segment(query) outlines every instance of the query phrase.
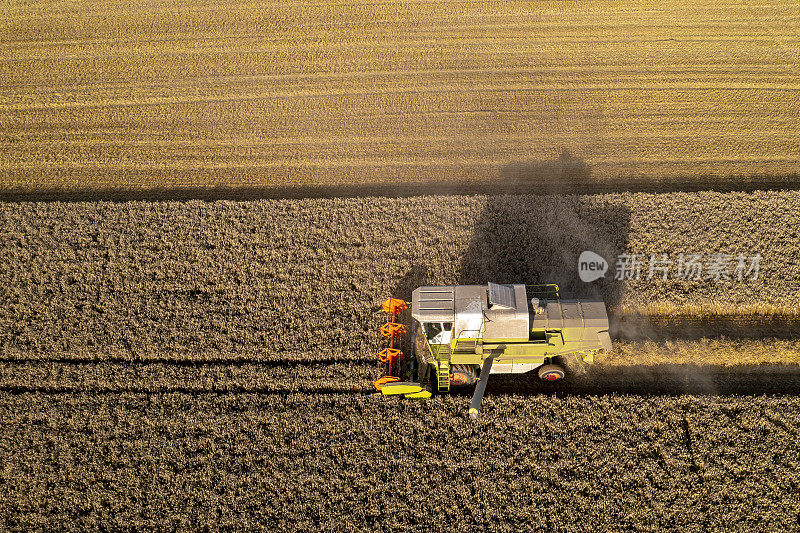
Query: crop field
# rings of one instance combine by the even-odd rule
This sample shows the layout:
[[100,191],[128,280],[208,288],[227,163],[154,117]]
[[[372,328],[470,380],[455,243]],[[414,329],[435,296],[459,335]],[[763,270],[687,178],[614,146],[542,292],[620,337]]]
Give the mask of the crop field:
[[[728,530],[800,531],[800,20],[797,0],[612,2],[409,0],[72,1],[13,0],[0,7],[0,530],[249,529],[321,531]],[[407,299],[418,285],[557,282],[564,297],[601,297],[608,305],[614,349],[561,384],[546,384],[528,375],[492,376],[478,421],[467,418],[469,389],[419,402],[373,395],[382,301],[390,295]],[[577,257],[590,250],[608,262],[610,270],[593,282],[580,281]],[[642,261],[626,275],[621,256]]]
[[57,395],[0,393],[0,440],[2,524],[6,528],[32,529],[163,528],[263,528],[336,531],[419,529],[450,531],[455,523],[466,529],[513,531],[545,528],[569,531],[634,529],[694,531],[740,529],[798,530],[800,517],[797,401],[793,397],[589,396],[488,396],[481,420],[469,424],[463,415],[465,397],[442,397],[423,403],[354,395],[162,393],[129,393]]
[[[505,196],[267,200],[245,202],[1,203],[3,260],[0,264],[0,437],[1,521],[9,529],[49,528],[69,520],[77,528],[123,525],[219,526],[347,529],[429,526],[443,531],[451,523],[513,531],[530,524],[573,530],[613,527],[703,529],[726,526],[735,517],[744,529],[766,523],[779,529],[800,528],[797,396],[800,392],[796,259],[798,242],[788,224],[800,214],[800,192],[620,194],[585,196]],[[468,396],[458,393],[422,403],[371,397],[381,300],[389,294],[407,296],[416,284],[471,282],[487,277],[499,281],[559,281],[567,294],[604,296],[616,323],[614,351],[588,372],[559,387],[544,386],[523,375],[493,378],[478,425],[465,418]],[[680,250],[760,251],[764,259],[758,280],[599,280],[590,285],[574,283],[577,254],[587,246],[608,257],[624,249],[646,254]],[[556,231],[531,231],[544,216]]]
[[800,167],[800,70],[800,13],[795,0],[763,2],[670,0],[651,2],[389,1],[385,2],[161,0],[52,3],[21,0],[0,5],[0,192],[82,188],[136,190],[223,186],[252,188],[281,195],[313,186],[356,194],[360,187],[375,185],[425,193],[455,190],[467,184],[486,190],[500,185],[535,192],[546,186],[586,193],[630,187],[675,189],[675,185],[737,188],[740,179],[761,187],[793,186]]
[[[0,330],[4,359],[181,360],[203,361],[225,359],[247,361],[372,360],[379,341],[373,333],[381,319],[380,302],[390,294],[409,299],[412,288],[427,284],[548,281],[559,283],[565,295],[603,297],[614,319],[614,336],[638,344],[631,348],[644,358],[642,347],[650,343],[655,363],[666,363],[656,341],[671,340],[675,343],[667,351],[693,358],[692,348],[681,350],[679,343],[713,339],[717,361],[724,363],[745,346],[773,362],[779,353],[790,362],[800,362],[798,343],[800,283],[796,221],[800,216],[800,191],[746,193],[617,194],[586,196],[450,196],[397,199],[375,198],[234,202],[0,203],[0,224],[10,230],[0,234],[4,258],[0,265]],[[702,279],[646,278],[617,281],[611,274],[588,285],[577,278],[577,257],[588,248],[612,260],[622,250],[646,256],[668,253],[761,253],[759,278]],[[763,337],[780,339],[781,348],[772,352],[760,344]],[[630,351],[619,359],[639,363]]]

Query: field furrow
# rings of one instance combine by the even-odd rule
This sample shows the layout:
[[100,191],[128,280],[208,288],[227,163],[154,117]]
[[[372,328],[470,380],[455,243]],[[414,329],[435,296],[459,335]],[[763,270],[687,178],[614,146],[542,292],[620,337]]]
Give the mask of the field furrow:
[[304,363],[272,361],[268,364],[253,362],[221,362],[187,365],[185,361],[145,362],[108,362],[101,360],[97,362],[56,361],[0,362],[0,390],[15,393],[31,392],[55,394],[94,393],[100,394],[125,392],[148,393],[178,392],[188,394],[231,393],[286,394],[297,392],[310,394],[329,393],[362,394],[373,391],[371,382],[378,377],[377,365],[374,361],[359,363],[308,361]]

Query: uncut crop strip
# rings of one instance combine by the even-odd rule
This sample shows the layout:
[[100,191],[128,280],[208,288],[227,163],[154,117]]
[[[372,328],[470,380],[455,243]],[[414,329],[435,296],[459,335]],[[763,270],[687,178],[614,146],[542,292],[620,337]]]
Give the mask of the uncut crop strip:
[[681,362],[687,362],[692,364],[730,366],[767,364],[800,363],[800,341],[796,339],[778,339],[773,337],[755,338],[731,338],[730,332],[727,337],[723,336],[714,337],[711,333],[704,337],[685,339],[678,337],[670,339],[639,340],[635,341],[615,339],[613,352],[599,357],[598,362],[614,366],[671,364]]
[[377,375],[373,362],[329,363],[311,361],[300,363],[239,363],[223,362],[184,364],[179,361],[155,362],[133,362],[77,361],[0,361],[0,390],[17,393],[31,392],[52,394],[73,393],[115,393],[124,392],[154,394],[176,392],[186,394],[231,393],[285,394],[300,392],[307,394],[336,393],[361,394],[374,391],[371,384]]
[[430,182],[493,182],[507,187],[522,180],[537,187],[558,177],[559,155],[565,149],[590,172],[571,175],[586,193],[618,180],[669,184],[670,179],[704,177],[704,184],[758,175],[768,187],[800,172],[798,75],[800,20],[793,0],[753,6],[736,2],[694,2],[674,0],[655,5],[598,1],[567,5],[560,2],[445,2],[258,2],[248,0],[221,7],[216,0],[170,5],[148,0],[134,6],[121,2],[47,6],[10,3],[0,9],[0,116],[0,189],[96,188],[263,187],[279,190],[312,185],[418,184],[421,193]]
[[[800,507],[797,497],[800,473],[796,450],[798,400],[794,397],[626,397],[622,396],[558,397],[488,396],[477,424],[465,420],[462,397],[440,397],[424,403],[352,395],[168,394],[0,394],[0,455],[4,461],[0,521],[10,529],[58,528],[66,519],[79,528],[117,529],[133,523],[142,528],[158,528],[167,523],[192,529],[210,526],[287,529],[403,529],[414,527],[444,531],[452,516],[467,528],[516,531],[533,523],[568,529],[576,521],[593,530],[686,528],[723,529],[732,522],[751,530],[764,525],[793,530]],[[422,486],[429,497],[418,497]]]
[[[0,204],[0,223],[8,230],[0,235],[0,298],[0,354],[4,360],[154,361],[286,362],[299,361],[365,362],[374,360],[378,345],[376,330],[381,320],[380,301],[391,295],[409,299],[412,288],[427,284],[506,282],[557,282],[566,296],[602,296],[611,310],[614,324],[625,324],[616,337],[639,342],[625,352],[622,344],[610,361],[664,362],[670,351],[643,340],[684,342],[672,352],[679,360],[717,364],[799,362],[794,333],[798,324],[798,241],[793,224],[800,216],[800,192],[756,193],[631,194],[590,196],[446,197],[387,199],[380,198],[238,202],[37,203]],[[742,281],[614,280],[610,277],[585,285],[577,276],[577,256],[584,250],[592,250],[610,259],[623,251],[646,255],[683,252],[762,253],[760,278]],[[700,350],[703,336],[722,337]],[[652,317],[647,314],[655,308],[670,312]],[[706,309],[695,316],[680,314],[686,310]],[[774,322],[774,311],[780,311],[783,322]],[[738,327],[749,320],[754,329]]]

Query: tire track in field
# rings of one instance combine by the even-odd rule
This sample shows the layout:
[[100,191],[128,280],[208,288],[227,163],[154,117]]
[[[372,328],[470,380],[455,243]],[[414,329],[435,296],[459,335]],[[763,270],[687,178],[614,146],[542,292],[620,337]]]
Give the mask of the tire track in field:
[[[46,138],[26,140],[26,146],[31,146],[35,149],[41,149],[43,145],[61,145],[73,148],[84,145],[117,147],[121,145],[128,147],[182,150],[200,147],[207,148],[300,147],[326,147],[333,144],[340,145],[357,145],[365,143],[375,143],[396,145],[413,148],[415,144],[429,144],[435,141],[442,141],[438,137],[429,135],[407,136],[393,136],[386,134],[380,134],[365,136],[343,136],[334,138],[315,136],[272,138],[189,140],[180,139],[176,140],[157,139],[149,140],[125,140],[110,138],[109,133],[99,132],[93,133],[100,138],[71,139],[67,138],[52,139]],[[768,134],[770,138],[785,141],[796,140],[797,134],[784,127],[759,127],[759,133]],[[645,164],[671,163],[670,160],[656,159],[636,159],[606,158],[596,160],[598,165],[629,164],[641,162]],[[533,142],[539,139],[530,135],[515,134],[513,135],[486,135],[481,139],[492,142]],[[676,128],[662,138],[681,139],[692,132],[691,126],[685,126],[681,129]],[[674,159],[672,162],[683,163],[695,161],[702,162],[737,162],[741,159],[716,159],[698,158],[696,159]],[[757,159],[747,158],[752,161],[775,162],[794,162],[795,158],[776,158],[765,157]],[[639,135],[616,133],[608,137],[615,139],[636,140]],[[735,138],[737,134],[721,131],[712,136],[716,139],[723,138]],[[484,159],[474,158],[441,163],[434,159],[439,164],[458,164],[466,162],[478,162]],[[471,142],[466,139],[455,137],[446,145],[455,146]],[[9,170],[21,166],[6,163],[0,167]],[[506,161],[485,160],[487,164],[501,164]],[[286,164],[287,161],[276,160],[274,164]],[[354,158],[347,161],[360,161]]]
[[766,410],[762,410],[763,417],[774,425],[779,428],[792,437],[796,438],[800,437],[800,430],[786,422],[784,418],[777,414]]
[[[341,159],[333,158],[325,158],[300,160],[292,159],[281,160],[264,158],[260,160],[231,163],[227,162],[211,163],[195,166],[204,170],[231,169],[278,169],[301,168],[347,168],[446,167],[502,167],[506,161],[478,157],[450,159],[443,161],[435,157],[424,158],[383,159],[379,156],[362,158],[350,158],[344,155]],[[185,166],[185,162],[177,161],[172,164],[162,164],[150,165],[143,163],[119,164],[109,164],[100,162],[40,165],[40,164],[27,165],[23,164],[16,165],[0,166],[1,171],[31,171],[42,170],[61,171],[71,169],[91,171],[98,173],[117,170],[132,170],[144,172],[152,170],[180,170]],[[635,159],[601,160],[593,163],[593,167],[610,167],[631,165],[654,166],[677,166],[691,164],[738,164],[745,162],[768,164],[796,163],[796,159],[788,158],[705,158],[691,158],[664,160],[657,159],[651,160]],[[614,177],[607,180],[614,181]]]
[[[0,390],[16,393],[42,392],[50,394],[92,392],[107,393],[140,392],[144,393],[177,392],[195,393],[268,394],[333,392],[343,394],[364,394],[374,392],[371,382],[378,375],[373,362],[350,363],[330,366],[310,363],[286,368],[243,364],[229,365],[190,365],[163,363],[142,363],[131,365],[127,363],[81,362],[55,363],[47,360],[32,363],[0,362]],[[574,375],[563,383],[555,385],[540,382],[534,373],[511,375],[492,375],[488,387],[488,393],[502,395],[589,396],[619,395],[644,396],[708,395],[713,396],[800,395],[800,365],[771,365],[707,366],[670,364],[617,366],[599,364],[587,368],[583,375]],[[451,392],[458,396],[470,396],[473,390],[454,388]]]
[[[702,459],[701,455],[698,451],[696,441],[698,432],[691,422],[688,414],[682,415],[682,427],[685,446],[690,457],[691,465],[691,471],[696,473],[700,484],[704,485],[710,481],[710,476],[707,463]],[[705,491],[710,490],[706,487]]]
[[546,92],[561,93],[580,91],[614,93],[618,92],[641,91],[780,91],[793,92],[800,91],[800,85],[793,83],[728,83],[724,84],[708,82],[673,84],[675,83],[655,84],[651,82],[640,84],[526,84],[522,83],[468,87],[460,85],[448,85],[374,88],[285,91],[262,91],[245,94],[185,97],[174,96],[164,97],[149,97],[138,100],[128,99],[119,99],[91,102],[59,102],[3,105],[0,110],[6,112],[23,112],[59,110],[142,107],[208,103],[221,103],[245,101],[337,98],[353,96],[407,95],[449,94]]
[[277,394],[295,392],[311,392],[364,393],[369,391],[377,374],[376,362],[358,362],[318,363],[311,361],[282,366],[244,363],[239,361],[222,363],[171,362],[145,362],[69,361],[65,362],[45,361],[23,362],[0,362],[0,390],[19,393],[39,391],[52,394],[81,392],[160,392],[169,391],[191,393],[254,393]]
[[[522,67],[450,68],[418,68],[376,69],[329,72],[321,71],[269,74],[249,74],[206,76],[186,76],[169,87],[178,90],[196,89],[198,82],[208,83],[208,87],[221,87],[230,88],[232,84],[244,85],[259,82],[283,82],[290,83],[351,80],[358,81],[388,78],[387,83],[411,77],[438,78],[455,78],[470,77],[496,79],[506,76],[512,80],[527,76],[562,74],[582,74],[596,82],[602,79],[618,80],[622,78],[641,79],[648,78],[640,65],[617,64],[607,65],[576,65],[538,65],[534,68],[527,66]],[[793,80],[793,68],[783,63],[769,63],[731,62],[723,65],[715,63],[660,64],[658,72],[659,78],[665,82],[684,81],[689,73],[693,76],[712,79],[719,83],[728,79],[762,77],[770,79],[782,78]],[[4,80],[0,88],[5,89],[26,87],[48,92],[55,87],[68,87],[77,93],[77,89],[90,90],[93,96],[97,96],[99,89],[164,89],[164,82],[142,82],[100,81],[93,83],[50,83],[46,85],[25,83],[21,84]],[[570,84],[574,85],[582,78],[573,78]],[[426,85],[417,81],[417,85]]]

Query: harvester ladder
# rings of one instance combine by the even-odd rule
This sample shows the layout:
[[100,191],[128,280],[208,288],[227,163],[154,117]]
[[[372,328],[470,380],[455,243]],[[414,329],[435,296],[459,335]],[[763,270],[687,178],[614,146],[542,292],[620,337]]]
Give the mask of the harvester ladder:
[[445,392],[449,391],[450,385],[450,365],[449,361],[437,361],[438,377],[438,390],[441,392]]
[[441,392],[445,392],[449,391],[450,385],[450,374],[451,370],[450,365],[450,358],[452,353],[449,345],[439,345],[436,355],[437,374],[438,382],[438,390]]

